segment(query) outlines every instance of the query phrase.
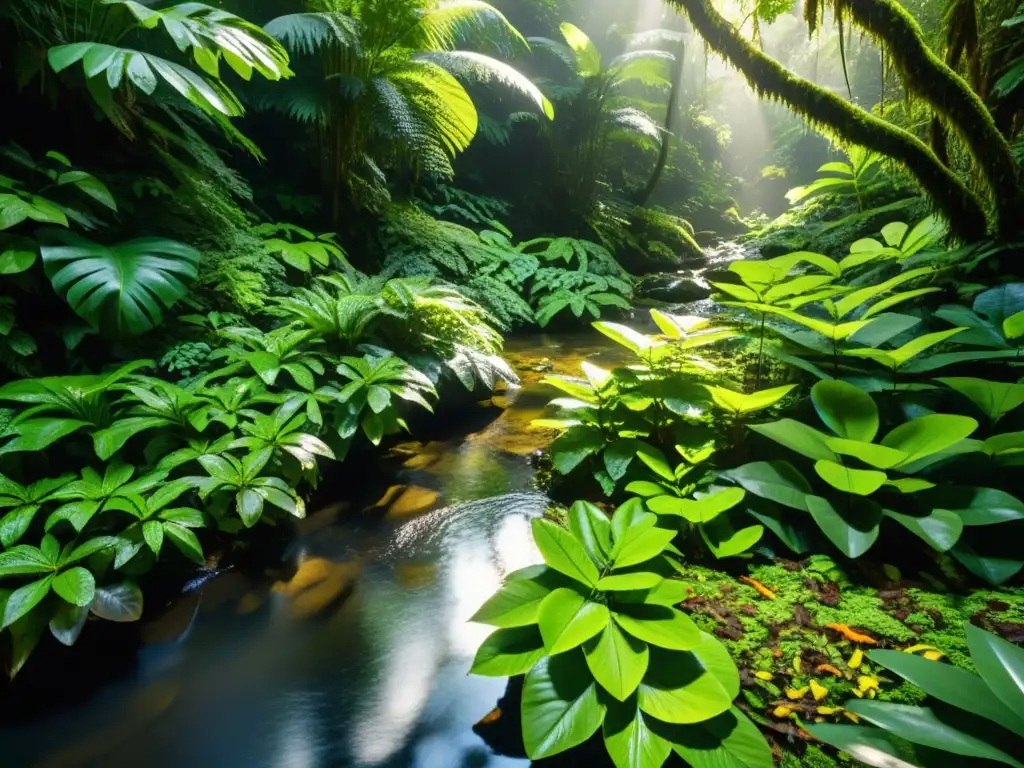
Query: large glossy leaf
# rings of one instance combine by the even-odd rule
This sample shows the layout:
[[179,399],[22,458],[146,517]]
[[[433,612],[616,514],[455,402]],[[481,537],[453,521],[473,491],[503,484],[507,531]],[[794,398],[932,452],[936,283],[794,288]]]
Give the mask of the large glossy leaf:
[[571,507],[569,513],[569,529],[576,538],[584,547],[591,559],[596,563],[605,563],[612,550],[612,533],[610,520],[599,508],[589,502],[577,501]]
[[977,420],[964,416],[943,414],[931,414],[914,419],[895,428],[882,439],[882,445],[904,452],[909,457],[896,466],[906,466],[920,459],[940,452],[972,434],[978,426]]
[[869,726],[860,726],[825,724],[810,724],[805,727],[816,738],[850,755],[866,765],[876,768],[919,768],[917,766],[900,758],[902,744],[898,738],[883,729]]
[[24,585],[10,593],[3,605],[3,614],[0,623],[0,629],[7,628],[27,614],[49,594],[53,579],[52,575]]
[[606,605],[588,600],[572,589],[560,588],[552,592],[541,602],[538,613],[538,621],[546,652],[550,655],[556,655],[577,647],[601,632],[609,622],[609,611]]
[[[871,660],[890,670],[938,700],[998,723],[1020,736],[1024,736],[1024,718],[1019,714],[1020,710],[1006,704],[993,693],[993,676],[988,674],[989,684],[980,676],[954,666],[900,651],[874,650],[868,654]],[[969,646],[973,638],[979,645],[986,645],[994,636],[967,623]],[[1019,689],[1015,683],[1010,693],[1017,702],[1024,701]],[[972,649],[972,658],[977,666],[976,656]],[[1022,653],[1014,646],[1010,646],[1016,653]],[[1001,672],[1002,667],[997,658],[996,662]]]
[[[1020,719],[1021,714],[1024,710],[1024,650],[993,634],[976,627],[968,622],[965,626],[972,661],[988,687],[1001,702]],[[1018,734],[1024,735],[1021,731],[1014,728]]]
[[53,580],[52,585],[53,591],[68,603],[81,607],[89,606],[92,602],[95,594],[95,580],[91,572],[82,567],[75,567],[59,573]]
[[159,238],[143,238],[111,246],[100,245],[69,232],[58,232],[40,248],[45,270],[56,291],[65,298],[76,313],[104,332],[115,336],[136,335],[152,329],[162,321],[164,312],[187,293],[189,282],[196,277],[200,253],[183,243]]
[[478,611],[471,617],[470,621],[501,627],[512,627],[525,626],[537,623],[540,604],[552,591],[534,579],[516,579],[509,581],[484,603]]
[[706,670],[694,654],[652,649],[648,670],[638,689],[639,707],[646,713],[666,723],[689,724],[705,721],[728,710],[733,702],[730,693],[717,677]]
[[892,448],[867,442],[840,438],[830,438],[827,442],[830,449],[841,455],[852,456],[877,469],[888,469],[906,460],[907,454]]
[[748,394],[734,391],[717,386],[705,385],[717,406],[737,415],[746,415],[769,407],[779,402],[795,388],[796,384],[792,384]]
[[1014,576],[1024,568],[1024,557],[1018,556],[983,554],[978,552],[962,537],[949,552],[971,572],[991,584],[998,586]]
[[843,492],[863,496],[871,495],[881,487],[887,480],[886,474],[881,471],[853,469],[840,464],[834,461],[820,460],[815,463],[814,467],[817,474],[831,486]]
[[811,493],[811,488],[807,481],[794,466],[784,461],[774,462],[755,462],[724,472],[721,476],[738,484],[748,492],[765,499],[802,511],[807,511],[806,497]]
[[1024,503],[1005,491],[995,489],[957,486],[943,486],[933,491],[929,491],[927,495],[928,500],[932,505],[955,512],[967,526],[981,526],[998,524],[1011,521],[1024,519]]
[[527,674],[523,690],[522,707],[523,740],[528,755],[535,760],[565,751],[586,741],[600,728],[605,715],[605,706],[599,699],[597,686],[590,674],[581,651],[574,651],[552,657],[544,657]]
[[613,564],[616,569],[623,568],[645,562],[661,554],[670,543],[677,536],[678,531],[652,526],[633,534],[639,529],[635,527],[628,530],[625,539],[616,542]]
[[584,548],[571,533],[552,522],[538,518],[532,521],[532,528],[534,540],[545,561],[550,567],[567,576],[588,586],[594,586],[600,577],[596,565],[591,561]]
[[621,628],[634,637],[655,646],[675,650],[690,650],[701,642],[701,632],[689,617],[677,609],[665,606],[645,604],[638,605],[620,605],[612,613],[613,618]]
[[670,732],[674,751],[694,768],[772,768],[774,764],[771,747],[755,725],[738,708],[734,708],[702,723],[672,728]]
[[62,602],[58,607],[49,623],[49,627],[53,636],[65,646],[73,646],[77,641],[85,625],[89,615],[88,607],[81,607]]
[[980,738],[958,730],[951,724],[939,719],[930,708],[896,704],[869,700],[855,700],[847,703],[847,709],[863,719],[913,743],[963,756],[991,760],[1018,768],[1023,765],[1004,752]]
[[827,444],[829,436],[801,422],[788,418],[773,422],[749,425],[750,429],[806,457],[813,459],[835,460],[836,456]]
[[830,380],[816,383],[811,391],[812,402],[821,420],[841,438],[871,442],[876,436],[879,426],[879,416],[877,407],[869,394],[850,384],[839,380]]
[[984,379],[965,377],[938,378],[937,380],[968,398],[984,413],[992,420],[997,420],[1024,403],[1024,385],[992,381]]
[[614,703],[609,706],[603,726],[603,735],[605,746],[616,768],[661,768],[671,751],[671,744],[651,728],[648,715],[644,714],[637,706],[635,697],[623,703]]
[[596,75],[602,71],[602,57],[597,47],[584,32],[571,23],[565,22],[560,25],[560,30],[564,39],[576,56],[576,65],[577,73],[584,78]]
[[584,652],[587,664],[594,678],[607,692],[620,701],[624,701],[633,694],[647,670],[649,659],[649,650],[647,644],[623,632],[615,622],[608,622],[601,634],[584,644]]
[[880,510],[871,509],[870,513],[861,515],[845,511],[841,515],[827,499],[809,494],[806,499],[808,509],[817,524],[833,544],[848,557],[857,558],[866,552],[876,542],[879,532]]
[[45,573],[54,570],[55,563],[39,549],[28,545],[18,545],[0,554],[0,576],[8,576],[27,575]]
[[595,427],[585,426],[573,426],[553,441],[550,447],[553,463],[557,471],[562,474],[568,474],[581,464],[586,458],[600,451],[605,445],[605,439],[603,433]]
[[959,539],[962,533],[964,524],[962,520],[956,513],[940,509],[934,509],[928,515],[916,516],[900,513],[890,510],[885,510],[884,515],[896,521],[928,543],[935,550],[941,552],[947,551],[953,547]]
[[90,426],[89,422],[79,419],[48,417],[32,418],[17,423],[12,429],[17,433],[15,437],[0,448],[0,453],[9,453],[31,451],[41,451],[65,437],[78,431],[84,427]]
[[143,598],[141,590],[134,582],[125,581],[114,585],[97,587],[90,609],[92,613],[102,619],[117,622],[129,622],[136,621],[141,618],[143,609]]
[[541,636],[537,626],[498,629],[486,638],[478,650],[471,667],[471,672],[480,676],[508,677],[525,674],[545,655]]

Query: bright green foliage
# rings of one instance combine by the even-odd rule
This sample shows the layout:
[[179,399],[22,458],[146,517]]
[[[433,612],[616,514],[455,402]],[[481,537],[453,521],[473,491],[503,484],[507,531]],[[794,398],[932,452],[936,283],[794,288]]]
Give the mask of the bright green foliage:
[[865,200],[872,190],[888,183],[883,179],[879,179],[879,161],[883,158],[878,153],[852,144],[846,151],[849,162],[830,162],[823,165],[818,169],[819,173],[835,174],[821,177],[810,184],[792,189],[785,196],[791,204],[798,204],[814,195],[825,194],[855,197],[859,210],[863,211],[865,207]]
[[735,751],[747,755],[743,764],[753,768],[772,766],[771,751],[761,735],[732,704],[739,691],[739,672],[717,639],[697,629],[690,618],[674,607],[686,594],[685,584],[667,576],[665,551],[676,532],[659,527],[657,518],[635,500],[620,506],[611,519],[589,502],[576,502],[569,513],[569,530],[543,519],[533,521],[534,538],[546,564],[513,572],[504,586],[482,606],[472,620],[498,627],[483,643],[473,663],[473,673],[499,677],[526,674],[522,704],[523,741],[532,760],[558,754],[584,742],[600,729],[609,755],[617,767],[659,768],[674,750],[700,766],[731,760]]
[[841,270],[846,271],[863,264],[892,259],[901,261],[915,254],[936,242],[945,233],[945,226],[939,217],[932,215],[922,220],[912,227],[903,222],[891,222],[882,228],[881,233],[884,243],[872,238],[861,238],[850,245],[850,254],[839,262]]
[[[946,455],[976,448],[967,438],[979,427],[974,419],[960,415],[928,414],[903,423],[878,440],[880,421],[878,409],[870,395],[845,382],[835,380],[816,383],[810,394],[815,409],[832,436],[790,418],[764,424],[750,425],[750,429],[813,462],[813,472],[823,484],[817,491],[799,469],[784,461],[751,463],[722,474],[749,492],[780,505],[809,514],[828,539],[848,557],[860,557],[876,542],[883,518],[893,519],[938,551],[950,551],[975,571],[977,555],[955,548],[966,526],[1000,522],[999,516],[964,514],[961,498],[1000,493],[991,489],[949,488],[919,476]],[[1021,503],[1011,498],[1001,502],[1017,508]],[[1017,519],[1013,512],[1002,520]]]
[[313,272],[315,267],[326,269],[336,264],[346,269],[351,269],[344,252],[338,243],[333,233],[316,235],[308,230],[289,224],[264,224],[254,228],[253,233],[263,237],[268,251],[278,257],[284,263],[306,274]]
[[372,205],[388,198],[380,166],[398,156],[420,173],[446,178],[453,176],[451,158],[466,148],[477,132],[479,117],[474,102],[459,80],[494,81],[525,96],[550,119],[554,115],[550,102],[530,80],[505,62],[482,53],[455,49],[462,43],[475,40],[508,52],[528,49],[527,43],[500,11],[481,0],[381,3],[377,0],[304,4],[309,12],[288,14],[272,20],[264,29],[297,56],[295,65],[303,87],[293,91],[268,90],[266,103],[300,121],[315,123],[321,134],[332,197],[332,214],[340,225],[340,187],[347,187],[357,203]]
[[1024,663],[1024,650],[967,622],[965,626],[972,661],[976,673],[899,651],[875,650],[868,654],[871,660],[920,688],[930,697],[929,706],[921,707],[870,700],[854,700],[846,708],[867,724],[858,726],[814,725],[808,728],[815,737],[844,751],[869,766],[918,765],[903,761],[902,741],[922,746],[951,764],[966,758],[1020,767],[1020,741],[1024,736],[1024,719],[1020,715],[1024,692],[1020,682]]
[[709,487],[712,477],[699,466],[707,461],[715,451],[712,445],[690,453],[680,445],[675,448],[684,461],[672,469],[663,454],[655,449],[645,448],[636,455],[654,474],[655,481],[635,481],[626,486],[626,491],[645,498],[645,507],[659,515],[681,517],[687,530],[696,530],[717,559],[742,554],[754,546],[764,533],[763,525],[747,526],[737,529],[734,516],[727,513],[743,501],[745,493],[741,488]]

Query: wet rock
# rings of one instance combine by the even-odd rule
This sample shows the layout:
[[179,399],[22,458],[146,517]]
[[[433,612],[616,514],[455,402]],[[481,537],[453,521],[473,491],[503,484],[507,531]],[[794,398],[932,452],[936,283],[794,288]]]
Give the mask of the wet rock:
[[406,517],[427,512],[434,508],[439,498],[440,494],[435,490],[414,485],[391,485],[377,502],[366,510],[386,510],[387,517]]
[[337,563],[321,558],[310,558],[301,562],[294,576],[287,582],[278,582],[272,587],[273,592],[288,598],[290,612],[293,618],[307,618],[320,612],[350,592],[363,566],[360,561]]
[[546,373],[551,372],[554,368],[554,364],[547,358],[543,358],[538,362],[527,367],[527,370],[538,373]]
[[664,273],[646,277],[637,287],[636,294],[637,298],[673,304],[679,304],[688,303],[705,299],[711,295],[711,288],[706,283],[679,273]]

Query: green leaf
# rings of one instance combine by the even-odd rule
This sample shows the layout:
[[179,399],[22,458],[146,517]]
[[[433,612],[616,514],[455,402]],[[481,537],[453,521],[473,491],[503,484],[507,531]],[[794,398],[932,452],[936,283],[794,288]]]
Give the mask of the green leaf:
[[18,545],[0,554],[0,577],[6,576],[27,575],[44,573],[54,571],[54,563],[37,548],[26,545]]
[[83,427],[90,426],[89,422],[77,419],[44,417],[19,422],[16,426],[17,436],[11,441],[0,447],[0,453],[8,453],[30,451],[42,451],[59,440],[77,431]]
[[95,594],[95,580],[91,572],[82,567],[76,567],[59,573],[53,580],[52,587],[54,592],[68,603],[81,607],[90,606]]
[[169,420],[163,417],[142,416],[121,419],[104,429],[98,431],[93,434],[94,446],[97,457],[104,461],[108,460],[123,447],[132,436],[145,431],[172,424]]
[[885,510],[884,515],[896,521],[929,544],[935,550],[941,552],[947,551],[953,547],[959,539],[963,531],[964,523],[957,513],[939,509],[933,509],[930,514],[923,516],[914,516],[895,512],[891,510]]
[[850,755],[864,764],[878,768],[919,768],[912,763],[907,762],[899,757],[905,748],[902,742],[893,735],[882,729],[869,726],[859,726],[824,724],[807,724],[806,728],[814,737]]
[[648,667],[649,653],[647,644],[624,633],[615,622],[608,622],[601,633],[584,644],[584,652],[587,664],[595,680],[610,694],[620,701],[624,701],[636,690]]
[[132,622],[140,619],[143,611],[143,596],[141,590],[134,582],[127,581],[113,585],[97,587],[90,608],[91,612],[101,619],[117,622]]
[[[872,661],[897,674],[932,697],[958,708],[978,715],[999,724],[1020,736],[1024,736],[1024,719],[1018,714],[1020,710],[1003,702],[993,694],[992,685],[993,679],[990,674],[985,674],[985,678],[962,669],[901,651],[873,650],[868,655]],[[979,629],[967,622],[968,645],[973,638],[983,644],[996,637]],[[972,660],[977,664],[972,646]],[[1021,652],[1016,647],[1011,645],[1014,651]]]
[[486,638],[478,650],[471,667],[471,673],[483,676],[500,677],[511,677],[524,674],[530,670],[545,654],[543,643],[538,627],[534,625],[521,627],[498,629]]
[[931,414],[914,419],[895,428],[882,439],[882,445],[904,452],[909,457],[895,466],[901,467],[946,449],[963,439],[969,437],[978,427],[978,422],[969,417],[944,414]]
[[580,77],[586,78],[599,74],[603,69],[602,57],[597,47],[584,32],[571,23],[563,22],[560,26],[560,30],[566,42],[575,54],[577,61],[577,72]]
[[673,727],[670,732],[674,751],[693,768],[773,768],[774,762],[770,745],[755,725],[735,706],[728,711],[698,724]]
[[720,559],[738,555],[748,551],[763,537],[764,527],[760,525],[756,525],[733,531],[730,526],[728,536],[715,536],[702,525],[701,530],[702,536],[716,558]]
[[877,540],[881,513],[857,516],[856,526],[837,511],[828,500],[809,494],[806,499],[808,509],[817,524],[833,544],[848,557],[857,558],[866,552]]
[[872,443],[842,438],[828,438],[827,444],[836,454],[852,456],[877,469],[888,469],[906,460],[908,456],[901,451]]
[[595,329],[628,349],[634,353],[641,356],[657,345],[652,338],[623,325],[607,322],[596,322],[592,324]]
[[570,508],[568,519],[570,531],[583,546],[593,562],[602,564],[606,562],[612,550],[612,537],[611,524],[607,516],[597,507],[589,502],[577,501]]
[[713,400],[716,405],[737,415],[744,415],[764,409],[776,404],[792,391],[796,385],[792,384],[748,394],[741,393],[715,386],[703,385],[711,394]]
[[947,340],[965,329],[961,327],[923,335],[897,349],[885,351],[874,349],[851,349],[842,351],[844,355],[873,359],[890,369],[895,370],[932,347]]
[[595,454],[605,446],[605,439],[603,433],[595,427],[583,426],[576,426],[570,428],[551,443],[550,449],[554,466],[557,471],[562,474],[568,474],[581,464],[588,456]]
[[627,485],[625,489],[627,493],[632,493],[644,498],[662,495],[668,493],[669,489],[657,483],[648,481],[633,481]]
[[75,644],[85,626],[89,613],[88,607],[75,606],[61,601],[49,623],[49,627],[54,638],[64,645],[69,647]]
[[162,547],[164,536],[164,531],[163,522],[156,520],[146,521],[142,526],[143,536],[146,543],[152,551],[154,555],[159,556]]
[[591,676],[581,653],[577,651],[541,659],[526,676],[522,699],[522,720],[524,745],[531,759],[536,760],[565,751],[586,741],[598,730],[605,718],[605,705],[599,700],[597,686]]
[[945,486],[929,495],[929,501],[935,506],[955,512],[966,526],[980,526],[998,524],[1014,520],[1024,519],[1024,503],[1008,493],[996,489],[954,486]]
[[597,589],[604,591],[628,591],[654,588],[662,581],[662,577],[655,573],[643,571],[635,573],[628,573],[603,577],[597,582]]
[[9,548],[18,542],[27,531],[40,507],[37,503],[18,507],[7,513],[0,521],[0,543],[5,547]]
[[662,553],[676,536],[678,532],[653,526],[643,529],[637,525],[628,529],[624,538],[616,541],[613,559],[613,565],[615,569],[623,568],[645,562]]
[[[972,662],[993,694],[1013,713],[1019,723],[1024,702],[1024,650],[995,635],[966,622],[965,629]],[[1019,735],[1023,735],[1019,729],[1013,728]]]
[[685,651],[694,648],[701,640],[701,633],[691,619],[680,611],[666,606],[642,604],[640,605],[621,605],[612,612],[612,617],[620,627],[634,637],[655,646],[675,650]]
[[555,570],[588,586],[594,586],[599,578],[598,570],[587,554],[584,548],[569,532],[552,522],[538,518],[531,521],[534,540],[546,563]]
[[34,241],[27,238],[11,237],[0,242],[0,274],[7,275],[23,273],[32,267],[38,258],[37,247]]
[[603,735],[605,746],[616,768],[660,768],[671,754],[671,745],[667,740],[651,729],[646,716],[637,706],[635,700],[624,703],[612,704],[609,708],[604,720]]
[[801,422],[789,418],[763,424],[747,425],[750,429],[806,457],[813,459],[835,460],[835,455],[827,444],[829,436]]
[[165,522],[163,526],[163,532],[183,555],[197,564],[205,564],[205,558],[198,537],[186,527],[175,523]]
[[49,594],[54,576],[47,576],[44,578],[27,584],[13,591],[8,597],[4,606],[3,618],[0,629],[7,628],[26,615]]
[[[639,709],[665,723],[690,724],[705,721],[730,709],[733,697],[730,692],[715,675],[705,669],[698,657],[692,653],[674,653],[652,649],[649,667],[638,689]],[[735,682],[738,686],[738,673]]]
[[717,489],[713,492],[696,499],[681,499],[669,496],[660,496],[648,500],[647,505],[653,511],[659,514],[678,515],[693,523],[709,522],[724,512],[734,507],[744,499],[745,492],[742,488],[734,487]]
[[40,608],[29,612],[10,626],[9,630],[11,641],[11,661],[9,671],[11,679],[15,677],[25,664],[41,638],[46,626],[47,611]]
[[971,572],[991,584],[998,586],[1014,576],[1024,567],[1024,559],[1008,556],[981,555],[962,538],[949,552]]
[[817,461],[814,466],[816,473],[832,487],[844,492],[864,496],[870,495],[876,491],[887,481],[886,473],[873,470],[864,470],[852,469],[832,461]]
[[802,511],[808,512],[806,498],[812,491],[806,479],[789,462],[777,461],[775,462],[753,462],[721,474],[722,477],[738,484],[750,493],[765,499]]
[[158,238],[142,238],[112,246],[99,245],[70,232],[57,231],[51,236],[53,244],[42,244],[41,253],[45,271],[55,290],[66,299],[74,311],[94,326],[114,336],[132,336],[148,331],[162,322],[164,312],[188,292],[187,284],[196,277],[200,253],[184,243]]
[[913,743],[967,757],[986,759],[1021,768],[1022,764],[982,739],[958,730],[936,716],[930,708],[896,704],[878,701],[857,700],[847,703],[847,709],[863,719]]
[[254,489],[248,488],[242,488],[236,495],[236,508],[239,515],[246,527],[252,527],[258,522],[262,514],[264,505],[264,497]]
[[587,640],[601,632],[609,622],[609,611],[605,605],[587,600],[573,589],[560,588],[553,591],[542,600],[538,613],[538,621],[546,652],[550,655],[556,655],[577,647]]
[[984,379],[965,377],[953,377],[951,378],[939,378],[938,381],[955,390],[969,399],[993,421],[997,420],[1024,403],[1024,384],[1015,384],[991,381]]
[[534,579],[517,579],[509,581],[503,586],[471,617],[470,621],[506,628],[536,624],[538,620],[538,612],[542,601],[551,593],[550,589]]
[[839,380],[817,382],[811,390],[811,399],[821,420],[841,438],[870,442],[874,440],[879,428],[879,416],[877,407],[869,394],[850,384]]

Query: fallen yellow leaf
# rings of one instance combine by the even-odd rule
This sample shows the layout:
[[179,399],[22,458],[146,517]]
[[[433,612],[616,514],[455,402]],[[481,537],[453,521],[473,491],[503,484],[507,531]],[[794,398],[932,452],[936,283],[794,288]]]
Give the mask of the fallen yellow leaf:
[[821,685],[816,681],[812,680],[810,683],[810,689],[815,701],[821,701],[828,693],[828,689]]

